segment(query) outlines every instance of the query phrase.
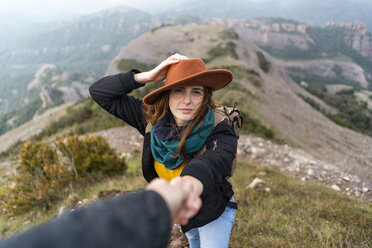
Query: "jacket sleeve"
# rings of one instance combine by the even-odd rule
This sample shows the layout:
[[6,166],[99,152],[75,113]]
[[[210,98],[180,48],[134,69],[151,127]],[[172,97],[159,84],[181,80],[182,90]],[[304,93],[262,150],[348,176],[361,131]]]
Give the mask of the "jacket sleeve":
[[153,247],[167,247],[170,236],[171,226],[171,221],[168,208],[164,200],[156,193],[152,191],[144,191],[133,193],[97,203],[90,206],[84,209],[78,209],[71,213],[62,216],[46,224],[40,225],[15,237],[11,238],[0,243],[0,248],[45,248],[49,247],[58,248],[81,248],[100,247],[104,248],[109,247],[117,248],[122,247],[136,247],[140,248]]
[[143,136],[145,132],[146,123],[142,109],[143,102],[139,99],[128,95],[131,91],[140,87],[144,86],[144,84],[140,84],[134,80],[133,73],[138,73],[138,70],[133,69],[133,70],[123,73],[107,76],[99,80],[90,86],[89,91],[94,101],[111,114],[121,119],[138,130]]
[[223,121],[216,126],[211,134],[207,139],[206,144],[206,151],[199,156],[191,160],[183,170],[181,174],[182,176],[189,175],[199,179],[203,184],[203,191],[202,196],[207,194],[213,187],[215,185],[222,182],[227,177],[231,176],[231,166],[234,159],[235,159],[237,147],[237,138],[231,126],[225,121]]

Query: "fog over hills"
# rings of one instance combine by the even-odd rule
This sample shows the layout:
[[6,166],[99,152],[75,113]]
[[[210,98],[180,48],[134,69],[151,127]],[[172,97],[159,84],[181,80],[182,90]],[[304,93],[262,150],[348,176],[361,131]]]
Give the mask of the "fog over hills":
[[320,25],[324,26],[327,22],[332,21],[342,22],[345,21],[360,21],[365,23],[370,31],[372,27],[372,2],[365,0],[346,0],[342,1],[334,0],[315,0],[311,1],[305,0],[299,0],[295,1],[291,0],[285,1],[270,0],[254,1],[248,1],[234,0],[228,1],[218,0],[212,1],[208,0],[206,1],[195,1],[183,4],[176,8],[163,12],[169,14],[175,13],[182,14],[191,14],[209,17],[232,18],[276,17],[298,20],[298,21],[308,23],[315,25]]

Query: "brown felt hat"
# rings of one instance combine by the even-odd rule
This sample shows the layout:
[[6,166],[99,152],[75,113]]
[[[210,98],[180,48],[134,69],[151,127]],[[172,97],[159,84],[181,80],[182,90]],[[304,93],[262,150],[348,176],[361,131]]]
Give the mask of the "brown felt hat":
[[153,104],[156,100],[163,92],[171,89],[180,87],[185,86],[193,86],[197,85],[211,88],[213,92],[224,87],[232,81],[233,75],[231,71],[223,69],[207,70],[205,64],[201,59],[197,58],[192,59],[187,59],[181,60],[177,63],[171,65],[168,71],[166,76],[165,85],[161,87],[146,95],[143,99],[144,103],[149,104]]

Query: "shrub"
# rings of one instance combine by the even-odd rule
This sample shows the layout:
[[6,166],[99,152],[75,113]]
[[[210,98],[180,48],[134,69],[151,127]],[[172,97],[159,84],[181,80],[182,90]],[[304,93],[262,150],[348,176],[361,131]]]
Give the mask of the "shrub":
[[121,60],[120,60],[117,66],[117,69],[123,72],[128,71],[135,68],[141,71],[146,71],[150,70],[156,66],[152,65],[149,65],[138,61],[133,59],[123,59]]
[[33,142],[29,141],[25,142],[19,153],[20,164],[17,170],[17,174],[13,176],[15,187],[7,186],[0,191],[0,201],[9,215],[13,215],[21,213],[37,206],[48,208],[50,204],[65,197],[70,191],[74,185],[81,185],[104,176],[122,172],[126,169],[126,165],[114,152],[109,146],[103,137],[99,136],[93,137],[86,136],[80,140],[77,135],[74,136],[67,136],[56,139],[53,144],[48,144],[44,142]]
[[33,143],[29,141],[24,144],[19,153],[20,164],[17,169],[17,173],[13,178],[15,183],[15,187],[8,187],[6,191],[7,195],[1,197],[9,214],[18,214],[35,206],[44,206],[48,207],[49,203],[62,198],[64,192],[62,188],[67,186],[71,179],[71,174],[67,166],[63,166],[58,163],[58,157],[56,151],[46,144],[41,142]]
[[[321,99],[326,103],[339,111],[335,114],[329,114],[325,109],[320,109],[321,112],[331,120],[339,125],[349,128],[367,135],[372,136],[372,112],[369,108],[366,101],[361,102],[356,98],[354,94],[356,90],[354,89],[348,89],[342,90],[332,95],[327,93],[326,87],[313,86],[305,88],[307,91]],[[303,99],[308,102],[315,108],[318,108],[316,106],[306,99]]]
[[229,56],[233,58],[238,59],[238,56],[235,49],[236,48],[236,44],[233,42],[230,41],[226,43],[219,43],[217,46],[213,47],[207,52],[208,58],[203,58],[203,60],[207,63],[212,60],[219,57],[225,56]]
[[106,175],[112,175],[122,171],[125,169],[125,165],[110,147],[104,138],[100,136],[93,137],[85,136],[84,139],[79,139],[77,135],[72,136],[65,136],[56,140],[56,146],[66,160],[65,162],[70,165],[76,175],[83,178],[88,178],[89,174],[96,172]]
[[259,62],[259,65],[261,69],[265,72],[268,72],[269,71],[271,66],[270,62],[266,59],[264,55],[261,51],[257,51],[256,54],[258,58]]
[[224,29],[219,35],[221,40],[231,39],[235,40],[239,39],[239,36],[234,30],[230,29]]

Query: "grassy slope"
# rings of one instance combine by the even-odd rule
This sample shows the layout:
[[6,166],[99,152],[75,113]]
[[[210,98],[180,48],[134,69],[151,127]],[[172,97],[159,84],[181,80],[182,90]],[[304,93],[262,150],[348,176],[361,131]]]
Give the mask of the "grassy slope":
[[[235,187],[237,201],[239,206],[237,217],[232,236],[231,247],[372,247],[372,204],[347,197],[326,187],[309,183],[290,178],[276,171],[263,167],[242,163],[234,176],[232,181]],[[263,179],[272,191],[246,189],[246,186],[256,177]]]
[[[241,162],[232,180],[236,192],[235,197],[239,207],[230,242],[230,247],[372,247],[372,204],[353,199],[325,187],[290,178],[277,171],[264,167]],[[96,199],[99,191],[112,189],[131,190],[141,188],[146,184],[139,172],[139,160],[135,159],[128,165],[133,174],[121,175],[82,189],[77,189],[72,195],[80,199]],[[61,205],[72,206],[71,196],[62,203],[49,211],[41,211],[37,219],[37,210],[10,220],[0,216],[0,231],[7,236],[24,228],[29,219],[32,225],[51,218]],[[271,191],[247,189],[247,185],[256,177],[260,177],[266,182]]]

